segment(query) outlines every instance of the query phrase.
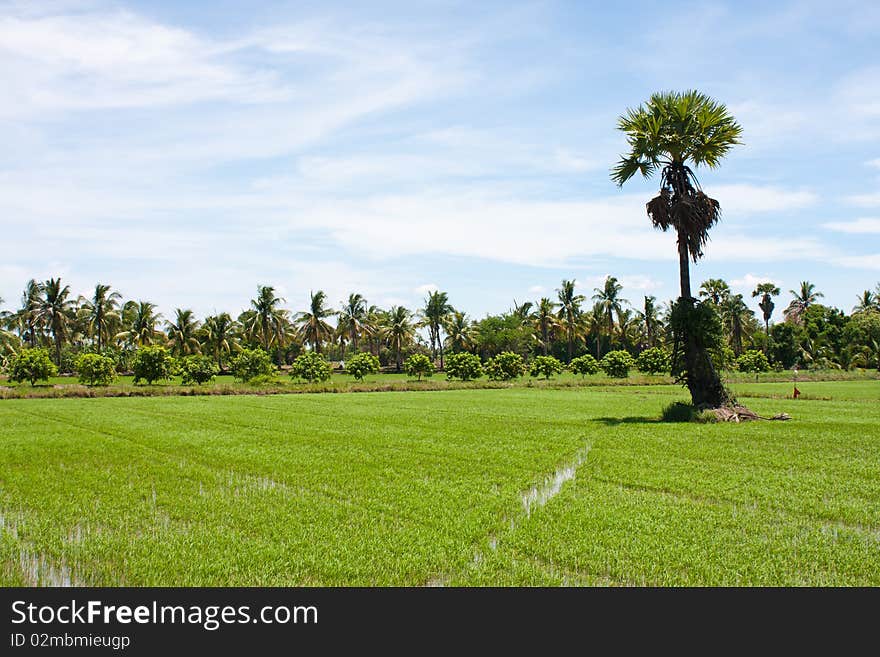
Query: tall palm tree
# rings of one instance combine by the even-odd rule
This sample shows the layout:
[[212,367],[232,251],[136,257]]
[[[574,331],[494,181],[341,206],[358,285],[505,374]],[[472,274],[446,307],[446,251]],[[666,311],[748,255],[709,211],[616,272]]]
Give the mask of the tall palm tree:
[[617,336],[620,342],[619,343],[623,348],[628,350],[634,347],[639,338],[639,322],[637,313],[630,309],[621,308],[617,315]]
[[644,298],[643,310],[638,312],[638,319],[644,331],[645,343],[648,348],[656,347],[658,328],[661,322],[658,315],[658,311],[656,307],[656,297],[646,295]]
[[118,325],[120,318],[118,311],[119,303],[122,298],[120,293],[111,290],[111,286],[98,283],[95,287],[93,295],[90,299],[83,301],[80,312],[86,321],[91,335],[97,342],[98,351],[101,352],[111,335],[112,328]]
[[223,354],[230,354],[237,346],[234,335],[235,331],[235,324],[229,314],[224,312],[217,315],[207,317],[200,332],[205,345],[217,361],[218,369],[223,371]]
[[338,330],[347,332],[353,349],[356,353],[358,351],[359,339],[361,335],[365,333],[365,327],[368,313],[366,301],[362,295],[358,293],[353,293],[349,295],[347,302],[342,304],[341,309],[338,314]]
[[824,296],[821,292],[816,291],[814,284],[807,281],[802,281],[798,290],[788,290],[794,297],[785,311],[785,316],[788,321],[799,324],[804,314],[808,308],[816,303],[818,299]]
[[140,300],[142,301],[128,301],[123,308],[123,326],[125,330],[119,333],[116,337],[125,340],[133,346],[150,346],[163,334],[155,328],[161,318],[161,314],[157,313],[155,304]]
[[610,349],[614,333],[614,315],[621,313],[624,304],[628,301],[618,296],[622,289],[622,285],[618,283],[618,278],[611,276],[607,276],[602,288],[594,288],[595,293],[592,297],[593,301],[601,305],[606,321],[608,331],[609,345]]
[[169,343],[173,354],[177,356],[185,356],[201,352],[198,337],[199,323],[195,318],[192,310],[176,308],[175,313],[175,320],[166,322]]
[[762,311],[765,325],[765,333],[766,337],[765,346],[765,353],[769,346],[769,324],[775,305],[771,298],[780,294],[780,288],[771,282],[759,283],[752,293],[752,298],[761,297],[759,306]]
[[862,294],[857,297],[858,301],[857,305],[853,309],[852,313],[862,312],[880,309],[880,300],[871,290],[864,290]]
[[[704,166],[715,169],[733,146],[741,143],[742,129],[724,105],[697,91],[654,93],[646,104],[630,110],[619,119],[618,128],[626,134],[630,150],[612,170],[611,179],[621,186],[637,174],[649,178],[660,171],[661,192],[647,204],[647,211],[656,229],[676,231],[679,261],[680,305],[687,315],[696,303],[691,291],[689,261],[701,259],[711,228],[720,218],[720,204],[702,191],[691,167]],[[701,337],[692,331],[683,331],[676,338],[676,369],[688,386],[694,405],[718,407],[729,399]]]
[[256,298],[250,301],[252,313],[246,318],[245,330],[258,339],[264,350],[268,352],[272,344],[282,345],[284,338],[284,331],[287,318],[287,311],[278,307],[285,300],[275,295],[274,287],[261,285],[257,287],[258,293]]
[[27,283],[21,299],[21,309],[15,313],[15,319],[21,339],[32,348],[36,347],[40,336],[39,312],[42,292],[42,286],[33,279]]
[[38,320],[50,332],[55,348],[55,363],[60,366],[62,345],[67,336],[69,326],[74,316],[73,301],[70,297],[70,289],[69,285],[62,286],[61,279],[50,278],[41,285],[42,296],[39,300],[37,311]]
[[722,318],[727,327],[730,344],[737,357],[743,353],[743,337],[748,337],[750,333],[749,329],[754,320],[754,313],[745,303],[741,294],[730,295],[722,301],[720,310]]
[[605,320],[604,307],[599,303],[594,303],[593,307],[584,315],[584,330],[586,335],[594,339],[596,355],[597,359],[601,358],[601,337],[604,332]]
[[714,279],[710,278],[701,284],[698,296],[709,299],[716,307],[720,306],[725,299],[731,294],[731,290],[727,282],[722,279]]
[[470,351],[474,345],[474,333],[473,324],[464,312],[453,311],[447,318],[444,324],[444,329],[446,333],[445,343],[447,348],[452,350],[455,353]]
[[447,292],[434,291],[429,293],[425,300],[425,305],[420,314],[423,320],[422,324],[428,328],[431,348],[432,360],[436,359],[438,348],[440,357],[440,367],[443,368],[443,342],[440,335],[445,319],[455,309],[449,304]]
[[326,307],[326,294],[320,290],[316,292],[310,292],[310,303],[309,310],[298,313],[296,319],[299,333],[304,342],[309,342],[317,353],[321,353],[321,345],[324,340],[332,339],[333,329],[325,320],[336,313]]
[[397,373],[401,371],[402,363],[402,353],[404,348],[413,340],[415,333],[415,327],[412,321],[412,313],[404,307],[400,306],[393,306],[387,316],[384,328],[384,333],[389,343],[390,347],[395,352],[396,368]]
[[536,304],[536,309],[531,316],[534,327],[540,337],[541,346],[543,355],[547,356],[553,330],[559,326],[555,315],[556,305],[551,299],[544,297]]
[[574,343],[578,328],[579,319],[581,312],[580,305],[585,299],[584,295],[575,294],[575,281],[564,279],[557,291],[559,309],[557,314],[563,329],[566,333],[568,362],[572,360],[574,349]]

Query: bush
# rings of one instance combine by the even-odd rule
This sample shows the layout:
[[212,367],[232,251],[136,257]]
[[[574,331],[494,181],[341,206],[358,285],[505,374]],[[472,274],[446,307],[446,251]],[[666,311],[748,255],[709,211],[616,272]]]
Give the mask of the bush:
[[569,364],[569,368],[573,373],[582,375],[583,376],[596,374],[599,370],[599,363],[591,354],[585,354],[572,360]]
[[769,368],[769,363],[764,353],[758,350],[749,350],[742,354],[736,361],[737,368],[743,372],[766,372]]
[[525,366],[522,357],[516,353],[507,351],[499,354],[487,362],[485,369],[487,375],[490,380],[510,381],[519,377],[525,372]]
[[134,383],[136,384],[143,379],[150,385],[155,381],[167,379],[171,376],[174,360],[164,347],[158,346],[140,347],[135,354],[132,363],[132,369],[134,376]]
[[530,368],[530,376],[535,377],[543,376],[546,379],[550,379],[553,375],[561,373],[564,368],[563,364],[553,356],[538,356],[532,360]]
[[270,377],[275,374],[275,368],[268,354],[261,349],[244,349],[230,362],[230,369],[235,378],[243,382],[250,382],[257,377],[263,376]]
[[632,357],[627,351],[621,350],[615,350],[607,353],[600,362],[600,367],[609,377],[620,378],[626,378],[629,374],[629,369],[636,364]]
[[91,386],[105,386],[111,384],[116,377],[115,360],[109,357],[94,353],[82,353],[76,359],[75,364],[75,368],[78,374],[79,382]]
[[323,382],[331,379],[332,367],[322,354],[312,351],[305,351],[296,358],[293,363],[290,372],[291,377],[299,378],[311,383],[316,381]]
[[366,352],[359,352],[346,361],[345,366],[345,371],[352,375],[358,381],[363,380],[367,374],[374,374],[379,372],[380,363],[378,357]]
[[34,386],[38,380],[48,380],[48,378],[57,374],[57,368],[51,360],[47,351],[41,347],[31,349],[23,349],[12,358],[8,366],[8,377],[10,381],[15,382],[29,381]]
[[667,422],[689,422],[695,420],[698,414],[696,407],[689,403],[683,402],[675,402],[664,407],[661,417],[662,421]]
[[410,356],[404,363],[404,371],[411,377],[416,376],[420,381],[422,376],[431,377],[435,370],[434,366],[429,357],[423,354],[416,353]]
[[636,360],[636,367],[640,372],[652,374],[669,373],[671,367],[669,353],[660,348],[655,347],[647,349],[640,353]]
[[190,385],[194,383],[200,385],[212,381],[219,370],[217,366],[211,358],[201,355],[190,355],[180,360],[179,367],[183,385]]
[[445,370],[448,379],[459,379],[462,381],[466,381],[478,378],[483,374],[483,369],[479,357],[473,354],[463,352],[449,355],[446,359],[445,366]]

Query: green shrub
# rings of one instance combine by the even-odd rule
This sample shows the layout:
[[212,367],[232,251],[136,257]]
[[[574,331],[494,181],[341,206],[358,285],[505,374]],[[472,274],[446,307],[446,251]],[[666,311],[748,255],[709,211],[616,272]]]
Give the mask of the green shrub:
[[201,355],[192,355],[182,358],[179,362],[179,369],[182,379],[182,385],[191,385],[194,383],[200,385],[214,380],[214,378],[219,371],[218,367],[211,358]]
[[465,381],[476,379],[483,375],[483,370],[481,362],[478,356],[470,353],[463,352],[449,355],[446,359],[445,366],[445,370],[448,379],[458,379]]
[[485,367],[486,374],[490,380],[510,381],[523,375],[525,371],[525,366],[522,356],[513,352],[507,351],[499,354],[488,361]]
[[683,402],[673,402],[665,407],[662,411],[661,419],[665,422],[689,422],[695,420],[698,414],[696,407],[689,403]]
[[274,370],[272,374],[260,374],[253,377],[248,380],[247,384],[251,386],[262,386],[269,385],[277,383],[277,381]]
[[564,368],[563,364],[553,356],[538,356],[532,360],[530,368],[530,374],[533,378],[542,376],[546,379],[550,379],[553,375],[560,374]]
[[173,358],[163,346],[146,346],[138,349],[132,361],[132,369],[134,376],[134,381],[136,385],[141,380],[145,380],[149,385],[156,381],[170,378],[174,364]]
[[368,374],[374,374],[379,372],[380,363],[378,358],[370,353],[366,352],[359,352],[345,362],[345,371],[353,376],[356,380],[361,381]]
[[629,369],[635,365],[633,358],[627,351],[621,350],[615,350],[607,353],[600,362],[600,367],[609,377],[620,378],[626,378],[629,374]]
[[235,378],[243,382],[250,382],[257,377],[263,376],[270,377],[275,374],[275,368],[268,354],[263,349],[242,349],[232,360],[230,364],[231,371]]
[[312,351],[305,351],[296,358],[293,363],[290,372],[291,377],[302,379],[310,383],[317,381],[322,382],[330,380],[332,372],[332,367],[322,354]]
[[423,354],[416,353],[410,356],[404,363],[404,371],[411,377],[417,377],[420,381],[422,376],[431,377],[435,370],[434,366],[429,357]]
[[765,354],[759,350],[749,350],[742,354],[736,361],[737,368],[743,372],[767,372],[770,366]]
[[652,374],[669,373],[671,366],[669,353],[660,348],[655,347],[647,349],[640,353],[636,360],[636,367],[640,372]]
[[10,381],[15,382],[29,381],[34,386],[38,380],[48,380],[48,378],[57,374],[57,368],[51,360],[47,351],[43,348],[21,349],[18,354],[12,357],[8,366],[8,377]]
[[573,373],[582,375],[583,376],[596,374],[599,370],[599,363],[591,354],[585,354],[572,360],[569,364],[569,368]]
[[79,383],[92,386],[106,386],[113,382],[116,377],[116,367],[114,359],[109,357],[94,353],[82,353],[76,359],[75,364],[75,368],[78,374]]

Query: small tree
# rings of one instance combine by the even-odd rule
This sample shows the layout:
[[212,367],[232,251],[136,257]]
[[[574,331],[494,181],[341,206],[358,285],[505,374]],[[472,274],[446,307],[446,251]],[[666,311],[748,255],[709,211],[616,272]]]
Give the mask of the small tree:
[[163,346],[146,346],[138,349],[132,361],[132,368],[134,376],[133,383],[138,384],[140,380],[145,380],[150,386],[155,381],[166,379],[170,378],[174,362],[172,357]]
[[271,377],[275,372],[275,368],[268,354],[263,349],[243,349],[239,353],[231,362],[231,370],[235,378],[247,383],[258,377]]
[[42,348],[25,348],[13,357],[8,367],[8,376],[10,381],[15,382],[29,381],[33,386],[38,381],[46,379],[57,374],[57,369],[46,350]]
[[346,361],[345,366],[345,370],[360,382],[368,374],[374,374],[379,372],[380,363],[378,357],[366,352],[359,352]]
[[600,367],[608,376],[616,378],[624,378],[628,377],[629,369],[635,365],[633,358],[629,353],[623,350],[615,350],[606,354],[600,362]]
[[769,363],[763,351],[757,350],[749,350],[744,353],[736,360],[737,368],[743,372],[766,372],[769,368]]
[[579,374],[583,376],[596,374],[599,370],[599,363],[591,354],[586,354],[572,360],[569,365],[569,369],[575,374]]
[[482,376],[483,370],[481,362],[478,356],[470,353],[463,352],[447,356],[445,364],[445,370],[448,379],[459,379],[463,381],[473,380]]
[[550,379],[553,375],[560,374],[564,368],[563,364],[559,360],[552,356],[538,356],[531,362],[530,373],[531,377],[538,377],[542,376],[546,379]]
[[525,367],[522,356],[513,352],[507,351],[499,354],[488,361],[485,367],[486,374],[490,380],[510,381],[523,375],[525,371]]
[[290,372],[291,377],[302,379],[310,383],[317,381],[322,382],[330,380],[332,372],[332,367],[322,354],[312,350],[306,351],[296,358],[292,365]]
[[180,360],[179,366],[183,385],[201,384],[213,381],[219,369],[212,359],[206,356],[198,355],[190,355]]
[[410,356],[404,363],[404,371],[411,377],[417,377],[420,382],[422,376],[428,377],[432,376],[435,370],[434,366],[429,357],[423,354],[416,353]]
[[640,372],[651,374],[669,373],[671,365],[668,352],[658,347],[647,349],[640,353],[636,361],[636,366]]
[[113,382],[116,377],[116,365],[115,360],[107,356],[93,353],[83,353],[78,356],[75,362],[75,368],[78,374],[78,378],[81,383],[92,386],[106,386]]

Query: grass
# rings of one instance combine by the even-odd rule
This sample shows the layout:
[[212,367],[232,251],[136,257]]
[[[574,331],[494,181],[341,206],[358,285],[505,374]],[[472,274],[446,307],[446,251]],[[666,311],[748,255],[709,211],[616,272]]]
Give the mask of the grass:
[[[660,423],[661,409],[684,396],[676,386],[607,386],[368,394],[8,400],[0,403],[0,584],[173,585],[532,585],[536,584],[685,585],[880,585],[880,382],[867,381],[800,383],[801,400],[781,399],[790,384],[734,384],[745,404],[764,415],[787,411],[794,420],[743,424]],[[552,500],[526,514],[521,496],[585,454],[586,458]]]

